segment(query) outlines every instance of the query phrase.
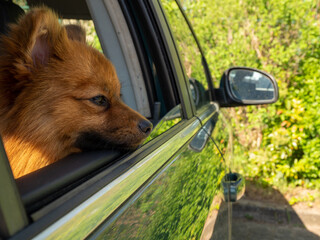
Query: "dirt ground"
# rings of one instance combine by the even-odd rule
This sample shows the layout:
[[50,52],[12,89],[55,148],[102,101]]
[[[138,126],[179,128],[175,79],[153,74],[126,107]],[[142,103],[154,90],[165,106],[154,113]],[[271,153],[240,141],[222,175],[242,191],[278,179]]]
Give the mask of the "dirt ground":
[[[246,183],[246,191],[241,200],[233,204],[232,211],[232,239],[241,240],[249,240],[253,239],[266,240],[285,240],[289,239],[298,240],[320,240],[320,194],[318,191],[308,190],[301,188],[297,188],[293,190],[288,190],[286,194],[282,194],[276,189],[269,187],[264,187],[248,180]],[[228,233],[224,226],[226,222],[226,215],[227,207],[223,205],[218,209],[212,208],[203,233],[202,238],[206,240],[227,239]]]

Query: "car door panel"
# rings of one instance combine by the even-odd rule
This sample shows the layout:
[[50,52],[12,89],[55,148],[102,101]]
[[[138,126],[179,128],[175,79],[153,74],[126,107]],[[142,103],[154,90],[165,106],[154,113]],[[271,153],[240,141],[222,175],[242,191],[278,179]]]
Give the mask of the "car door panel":
[[[207,220],[202,237],[206,239],[204,235],[210,233],[210,239],[231,239],[232,219],[232,203],[224,200],[230,198],[230,183],[225,181],[225,186],[221,185],[226,175],[231,172],[232,167],[233,155],[232,146],[233,142],[232,137],[232,131],[230,126],[225,118],[223,113],[217,104],[212,102],[202,108],[198,117],[201,121],[203,127],[207,132],[209,136],[208,139],[213,148],[213,155],[219,156],[224,168],[219,177],[219,194],[213,195],[213,198],[210,215]],[[209,129],[213,129],[209,133]],[[205,229],[209,227],[209,230]]]
[[[225,165],[212,141],[207,141],[204,148],[199,151],[195,151],[191,145],[199,138],[203,139],[203,130],[207,135],[211,135],[214,129],[217,112],[211,109],[203,115],[211,115],[209,122],[213,128],[198,128],[198,130],[170,159],[141,189],[108,220],[95,231],[90,237],[93,239],[198,239],[200,238],[213,199],[221,197],[220,181],[225,172]],[[227,219],[228,221],[227,211],[222,211],[222,215],[225,215],[220,226],[221,235],[227,236],[228,228]],[[190,130],[186,129],[184,130],[190,133]]]
[[172,158],[177,151],[200,129],[200,121],[196,117],[184,123],[181,130],[155,150],[143,158],[127,171],[122,174],[104,187],[84,202],[56,222],[47,229],[38,235],[35,239],[56,239],[75,238],[80,239],[85,237],[96,227],[103,222],[134,193],[164,165],[168,160]]

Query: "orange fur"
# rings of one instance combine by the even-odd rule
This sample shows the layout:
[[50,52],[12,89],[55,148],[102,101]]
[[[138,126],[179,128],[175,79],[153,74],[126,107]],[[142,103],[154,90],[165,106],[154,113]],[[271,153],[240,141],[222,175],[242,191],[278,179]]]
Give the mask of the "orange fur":
[[[28,14],[21,18],[18,24],[11,26],[8,36],[2,36],[0,54],[0,131],[15,178],[22,176],[52,163],[74,152],[78,152],[86,148],[86,141],[95,143],[96,139],[100,143],[99,147],[107,148],[117,146],[131,149],[137,147],[145,138],[151,130],[151,123],[149,131],[141,131],[140,122],[149,123],[144,117],[121,102],[120,97],[120,84],[113,66],[101,53],[89,46],[83,40],[83,32],[79,32],[79,36],[73,31],[70,37],[70,31],[59,24],[57,16],[49,9],[43,7],[31,10]],[[109,103],[108,108],[98,106],[89,99],[99,95],[105,95]],[[91,145],[87,148],[91,150]]]

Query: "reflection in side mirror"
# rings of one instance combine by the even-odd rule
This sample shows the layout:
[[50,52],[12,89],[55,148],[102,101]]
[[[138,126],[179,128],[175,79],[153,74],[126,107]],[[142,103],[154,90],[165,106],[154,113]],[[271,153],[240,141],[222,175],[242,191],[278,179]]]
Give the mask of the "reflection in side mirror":
[[191,95],[193,101],[194,101],[196,108],[197,108],[201,107],[204,103],[206,103],[209,98],[209,97],[206,92],[204,87],[198,80],[191,78],[189,80]]
[[241,199],[241,198],[244,194],[245,190],[245,180],[242,175],[241,175],[237,173],[232,173],[230,172],[224,176],[221,182],[221,186],[223,190],[224,200],[226,202],[235,202]]
[[213,119],[212,119],[207,122],[195,136],[189,145],[190,149],[191,149],[196,152],[201,152],[204,148],[205,147],[210,135],[211,135],[212,132],[216,123],[217,122]]
[[278,95],[278,87],[276,82],[274,78],[269,74],[259,70],[251,68],[243,67],[233,67],[225,71],[221,79],[220,86],[218,89],[214,89],[214,94],[212,98],[219,103],[220,107],[231,107],[251,105],[269,104],[277,101],[279,96]]
[[230,89],[235,98],[241,101],[264,100],[270,100],[274,99],[275,93],[275,88],[273,84],[271,79],[267,76],[259,72],[246,69],[234,69],[229,72],[228,78],[229,76]]
[[182,119],[182,113],[181,106],[180,104],[176,106],[168,112],[162,118],[156,125],[153,129],[151,133],[148,137],[144,142],[143,144],[144,144],[155,138],[175,125],[179,123]]

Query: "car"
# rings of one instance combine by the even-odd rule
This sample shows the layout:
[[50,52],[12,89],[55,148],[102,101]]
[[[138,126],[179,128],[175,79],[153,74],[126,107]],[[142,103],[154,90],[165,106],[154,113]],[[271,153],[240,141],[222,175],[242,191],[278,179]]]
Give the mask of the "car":
[[[205,56],[190,22],[183,10],[183,5],[178,1],[156,0],[145,1],[113,0],[104,1],[100,0],[27,0],[27,5],[21,1],[24,9],[43,4],[53,9],[66,21],[80,22],[91,31],[92,22],[96,31],[91,34],[93,44],[113,62],[122,86],[122,95],[123,101],[149,119],[155,127],[143,145],[136,150],[124,153],[114,150],[93,151],[74,154],[46,167],[17,179],[13,177],[2,142],[0,146],[0,177],[1,181],[0,196],[0,237],[6,239],[200,239],[211,206],[220,210],[215,223],[213,235],[218,239],[230,239],[232,218],[231,214],[232,204],[242,196],[245,186],[243,177],[232,170],[232,130],[221,110],[222,108],[273,103],[278,100],[278,89],[276,81],[271,75],[256,69],[245,67],[231,67],[223,73],[218,87],[214,86]],[[8,14],[9,10],[1,13]]]

